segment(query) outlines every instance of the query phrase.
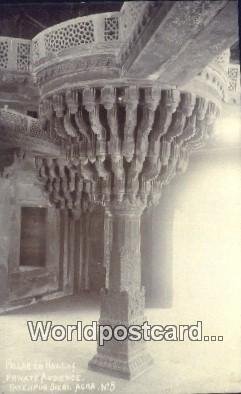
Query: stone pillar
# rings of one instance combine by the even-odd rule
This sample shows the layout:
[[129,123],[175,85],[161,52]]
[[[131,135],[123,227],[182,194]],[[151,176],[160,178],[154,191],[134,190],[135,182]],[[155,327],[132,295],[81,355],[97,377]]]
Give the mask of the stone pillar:
[[89,289],[89,259],[88,261],[89,253],[89,246],[88,238],[87,236],[89,232],[90,220],[90,214],[88,213],[87,212],[84,216],[84,261],[82,273],[82,290],[88,291]]
[[[113,328],[119,325],[124,325],[127,329],[131,325],[141,325],[146,320],[144,316],[145,298],[144,287],[141,286],[141,267],[140,244],[140,222],[141,216],[144,206],[139,203],[133,204],[124,202],[114,204],[107,209],[112,218],[112,234],[110,264],[108,281],[109,285],[108,289],[103,290],[101,296],[101,310],[99,323],[102,325],[109,325]],[[105,342],[104,346],[98,345],[97,353],[89,364],[89,368],[102,372],[128,379],[138,376],[148,368],[152,363],[152,359],[145,349],[145,345],[143,341],[129,341],[131,340],[118,341],[113,339]]]
[[59,282],[59,286],[60,290],[65,292],[67,290],[68,284],[68,261],[69,257],[68,253],[69,233],[68,229],[69,227],[69,221],[68,212],[61,209],[60,214],[60,263]]
[[8,281],[8,263],[10,243],[11,222],[12,210],[12,206],[13,190],[12,185],[10,180],[5,178],[0,178],[0,306],[7,304],[9,292]]
[[75,256],[74,281],[74,294],[78,294],[81,292],[82,278],[83,265],[84,255],[83,251],[84,247],[84,243],[83,224],[83,218],[78,218],[75,222],[75,248],[74,246],[75,254],[74,252]]
[[[140,229],[140,218],[144,207],[158,204],[164,186],[170,183],[177,173],[186,171],[191,150],[200,149],[211,134],[214,121],[220,110],[215,104],[188,92],[181,92],[176,89],[161,89],[159,84],[154,83],[151,87],[141,87],[134,85],[117,87],[110,84],[101,88],[85,87],[50,95],[48,99],[43,99],[40,105],[41,118],[50,133],[52,124],[56,124],[56,130],[66,149],[67,160],[42,160],[40,174],[45,180],[50,197],[58,206],[83,214],[96,205],[105,206],[107,221],[105,236],[110,239],[107,248],[105,265],[107,277],[106,284],[107,289],[102,294],[100,323],[115,326],[122,323],[128,327],[135,323],[142,324],[144,320],[144,290],[141,286]],[[97,354],[89,363],[90,368],[125,378],[132,378],[144,371],[151,362],[150,358],[145,352],[143,342],[112,340],[98,347]],[[88,264],[82,271],[86,279],[85,288],[88,288]],[[49,120],[49,105],[52,109]],[[75,124],[71,121],[74,114]]]

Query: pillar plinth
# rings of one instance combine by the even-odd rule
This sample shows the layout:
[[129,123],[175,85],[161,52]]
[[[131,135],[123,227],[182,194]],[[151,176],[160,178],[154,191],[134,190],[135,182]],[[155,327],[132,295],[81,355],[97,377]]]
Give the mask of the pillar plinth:
[[[112,225],[112,236],[109,275],[108,281],[109,287],[101,291],[101,309],[99,323],[101,325],[108,325],[113,328],[120,325],[124,326],[128,329],[131,325],[142,325],[146,320],[144,315],[145,301],[145,291],[141,284],[141,266],[140,243],[140,220],[144,205],[132,204],[123,202],[108,208],[108,214],[111,215]],[[95,370],[128,379],[134,378],[146,370],[152,363],[152,357],[147,353],[144,341],[118,340],[114,339],[105,342],[103,346],[98,345],[97,353],[89,363],[89,368]]]

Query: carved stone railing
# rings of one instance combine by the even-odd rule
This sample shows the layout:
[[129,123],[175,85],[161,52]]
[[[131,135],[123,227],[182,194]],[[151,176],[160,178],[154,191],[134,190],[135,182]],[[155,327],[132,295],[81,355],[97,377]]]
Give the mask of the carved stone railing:
[[4,109],[0,109],[0,144],[13,148],[19,148],[25,151],[29,151],[38,155],[60,157],[62,152],[63,152],[61,140],[53,130],[51,133],[47,130],[42,129],[39,120],[12,110]]
[[200,84],[218,99],[222,101],[228,101],[228,69],[230,58],[230,50],[228,49],[223,52],[210,63],[198,76],[194,78],[194,83],[199,81]]
[[240,79],[240,65],[238,64],[229,64],[228,67],[228,94],[229,102],[235,104],[240,104],[241,98]]
[[[62,75],[66,76],[76,72],[83,73],[76,78],[86,80],[84,73],[94,70],[96,78],[97,69],[102,78],[118,78],[122,76],[123,56],[131,51],[131,46],[141,34],[142,30],[150,21],[158,2],[132,1],[123,4],[120,12],[115,12],[93,15],[72,19],[44,30],[31,40],[33,41],[6,37],[0,37],[0,72],[11,71],[17,74],[29,73],[34,76],[39,86]],[[237,75],[237,68],[229,67],[229,50],[225,50],[215,59],[194,79],[200,85],[206,86],[213,96],[224,101],[229,101],[229,92],[234,91],[234,74]],[[94,74],[86,78],[91,80]]]
[[33,65],[36,66],[49,59],[56,58],[60,55],[66,55],[70,54],[72,49],[80,48],[81,53],[91,52],[94,48],[97,52],[100,48],[111,51],[115,51],[118,49],[121,38],[120,33],[120,12],[112,12],[110,13],[98,14],[72,19],[47,29],[37,35],[32,42]]
[[25,72],[30,72],[31,56],[31,40],[20,39],[16,38],[4,37],[0,37],[0,71],[4,70],[8,71]]
[[237,104],[240,103],[240,65],[230,63],[230,49],[228,49],[223,52],[217,57],[207,66],[194,78],[187,84],[183,86],[182,85],[182,89],[194,92],[199,95],[203,95],[210,100],[214,101],[216,103],[220,102]]
[[83,53],[93,50],[94,47],[96,51],[101,48],[108,49],[113,52],[119,53],[121,48],[120,43],[129,38],[133,34],[137,34],[138,26],[147,8],[154,2],[138,1],[133,1],[129,2],[125,2],[120,12],[113,12],[93,15],[72,19],[44,30],[37,35],[33,40],[29,40],[7,37],[0,37],[0,69],[19,71],[29,71],[31,63],[35,67],[49,59],[69,53],[74,48],[80,48]]

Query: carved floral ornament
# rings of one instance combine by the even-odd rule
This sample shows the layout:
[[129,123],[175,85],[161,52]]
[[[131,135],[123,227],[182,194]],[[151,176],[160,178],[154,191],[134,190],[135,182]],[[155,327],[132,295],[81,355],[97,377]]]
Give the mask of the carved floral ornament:
[[41,101],[39,111],[42,128],[51,136],[60,138],[66,150],[66,159],[40,159],[38,163],[40,175],[44,181],[51,200],[59,208],[67,208],[74,212],[85,211],[90,205],[99,204],[106,206],[128,208],[156,204],[159,200],[163,186],[169,183],[176,173],[186,171],[190,152],[202,146],[212,133],[212,126],[219,112],[216,105],[200,97],[173,89],[163,90],[159,87],[140,88],[134,85],[120,88],[109,86],[101,88],[86,88],[75,90],[69,90],[47,97]]

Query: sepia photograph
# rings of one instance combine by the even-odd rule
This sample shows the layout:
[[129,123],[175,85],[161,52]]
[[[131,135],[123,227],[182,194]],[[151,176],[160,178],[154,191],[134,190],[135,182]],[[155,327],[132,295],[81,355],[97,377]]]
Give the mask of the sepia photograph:
[[241,0],[138,1],[0,0],[0,394],[73,394],[77,393],[156,394],[241,394],[241,113],[240,48]]

